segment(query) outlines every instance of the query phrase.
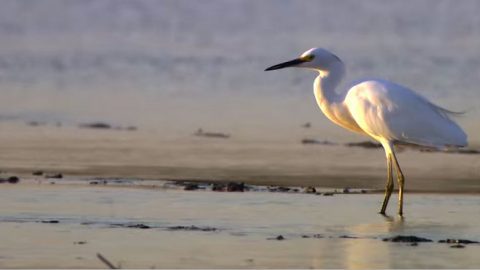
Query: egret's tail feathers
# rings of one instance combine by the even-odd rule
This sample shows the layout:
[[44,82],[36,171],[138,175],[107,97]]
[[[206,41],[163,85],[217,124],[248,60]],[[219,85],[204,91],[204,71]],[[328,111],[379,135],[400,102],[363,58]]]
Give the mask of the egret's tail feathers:
[[447,118],[448,118],[451,116],[461,116],[466,114],[468,112],[466,111],[453,111],[437,105],[433,103],[429,102],[428,102],[433,108],[443,116]]

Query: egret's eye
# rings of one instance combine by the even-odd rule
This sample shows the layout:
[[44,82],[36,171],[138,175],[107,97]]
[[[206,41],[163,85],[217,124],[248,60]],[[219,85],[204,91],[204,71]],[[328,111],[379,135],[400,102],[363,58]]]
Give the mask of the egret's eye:
[[313,55],[306,55],[300,58],[303,59],[301,60],[308,62],[312,61],[313,60],[315,56]]

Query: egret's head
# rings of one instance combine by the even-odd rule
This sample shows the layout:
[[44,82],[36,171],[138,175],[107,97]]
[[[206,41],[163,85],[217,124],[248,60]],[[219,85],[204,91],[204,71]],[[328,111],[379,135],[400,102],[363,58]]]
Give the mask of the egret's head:
[[265,69],[265,71],[275,70],[284,68],[288,67],[292,67],[309,68],[317,70],[323,70],[327,71],[331,69],[335,65],[342,62],[337,56],[330,52],[324,49],[320,48],[313,48],[303,53],[296,59],[278,64]]

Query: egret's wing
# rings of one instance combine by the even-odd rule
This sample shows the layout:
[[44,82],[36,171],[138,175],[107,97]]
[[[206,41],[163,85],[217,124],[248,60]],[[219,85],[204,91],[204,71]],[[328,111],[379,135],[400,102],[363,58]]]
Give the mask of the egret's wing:
[[369,80],[360,83],[352,87],[347,94],[344,103],[348,108],[352,116],[360,127],[368,134],[377,139],[386,139],[392,141],[399,141],[430,146],[465,146],[467,143],[467,137],[463,130],[448,116],[455,112],[452,112],[436,105],[407,88],[391,82],[379,80]]

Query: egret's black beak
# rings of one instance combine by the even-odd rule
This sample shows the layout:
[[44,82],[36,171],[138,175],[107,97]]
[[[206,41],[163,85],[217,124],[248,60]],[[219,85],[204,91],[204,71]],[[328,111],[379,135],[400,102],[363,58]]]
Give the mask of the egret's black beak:
[[298,58],[296,59],[282,63],[266,68],[265,71],[268,71],[280,69],[284,68],[289,67],[295,66],[305,62],[307,61],[300,58]]

